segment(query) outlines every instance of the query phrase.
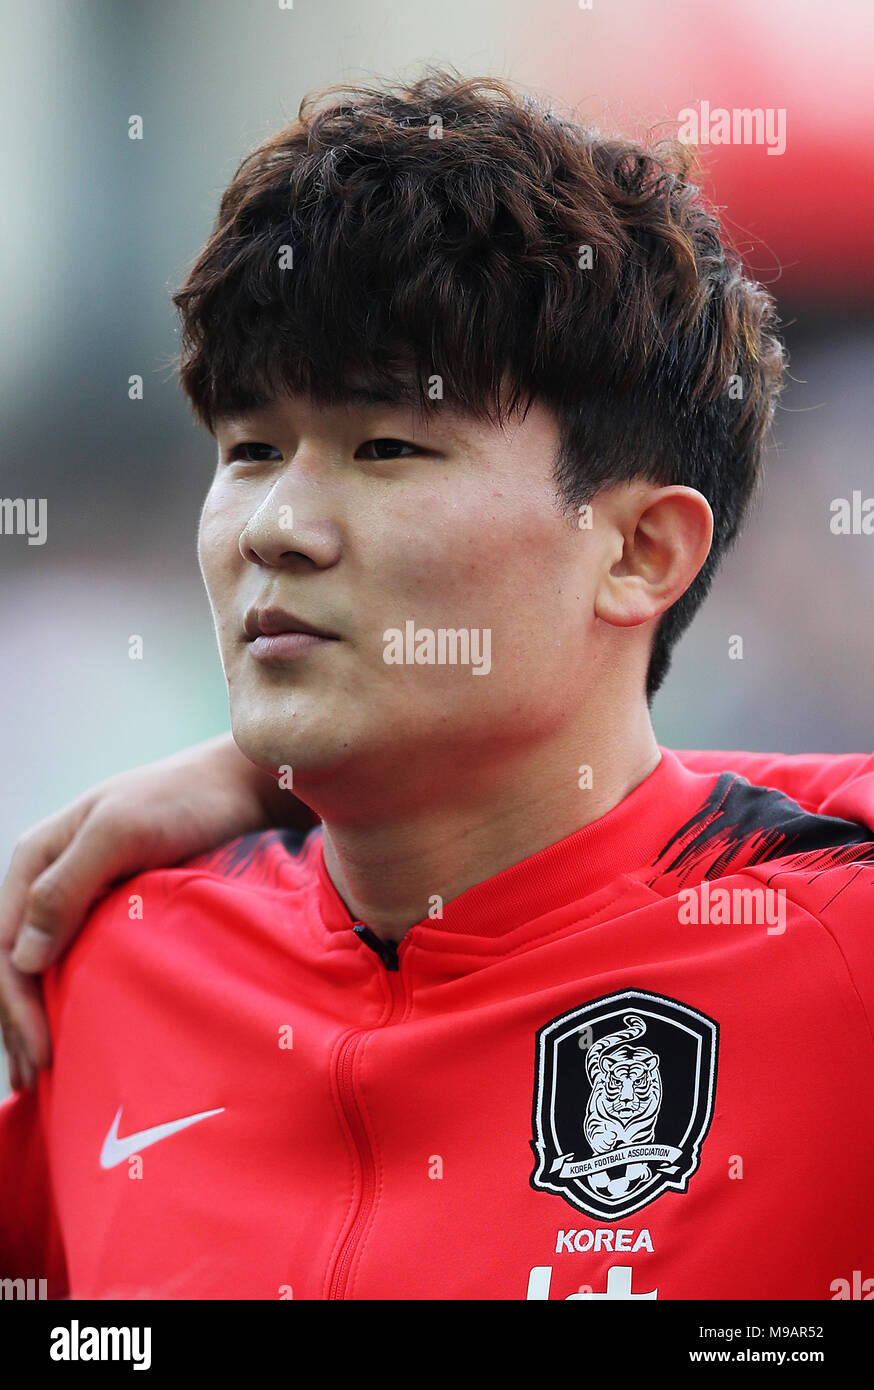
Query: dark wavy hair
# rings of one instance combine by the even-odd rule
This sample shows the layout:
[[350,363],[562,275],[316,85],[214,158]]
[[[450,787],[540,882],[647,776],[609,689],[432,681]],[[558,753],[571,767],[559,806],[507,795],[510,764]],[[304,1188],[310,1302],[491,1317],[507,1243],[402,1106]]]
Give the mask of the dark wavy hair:
[[277,393],[303,393],[326,405],[349,399],[352,376],[373,382],[383,397],[434,410],[427,379],[438,374],[444,398],[480,418],[498,421],[538,397],[556,416],[561,434],[555,466],[558,502],[570,515],[610,484],[638,478],[692,486],[707,496],[715,519],[712,548],[698,576],[657,623],[646,683],[648,702],[665,678],[674,645],[707,593],[718,562],[736,535],[759,477],[763,443],[782,383],[786,359],[772,298],[748,277],[690,176],[694,154],[674,140],[648,146],[572,123],[502,81],[428,68],[417,81],[386,88],[334,86],[304,98],[296,119],[243,159],[223,195],[212,235],[173,300],[181,316],[180,380],[196,416],[212,432],[220,416],[265,405]]

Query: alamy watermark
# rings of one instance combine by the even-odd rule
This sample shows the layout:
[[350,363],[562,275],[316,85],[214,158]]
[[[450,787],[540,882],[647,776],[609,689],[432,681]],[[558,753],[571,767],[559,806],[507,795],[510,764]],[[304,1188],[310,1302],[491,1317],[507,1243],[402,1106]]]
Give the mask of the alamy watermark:
[[768,934],[783,934],[786,929],[786,890],[761,887],[731,889],[703,878],[701,885],[678,892],[678,919],[680,924],[703,925],[765,925]]
[[134,1327],[80,1326],[78,1319],[72,1319],[70,1326],[57,1326],[52,1329],[49,1355],[53,1361],[125,1361],[133,1363],[133,1370],[145,1370],[151,1367],[151,1327]]
[[491,630],[475,628],[445,629],[416,628],[414,620],[406,620],[404,629],[392,628],[383,632],[384,647],[383,658],[386,664],[469,665],[474,675],[487,675],[491,668]]
[[768,155],[782,155],[786,149],[786,108],[732,108],[712,107],[706,100],[699,103],[699,108],[685,107],[677,114],[680,125],[677,138],[682,142],[697,145],[766,145]]
[[47,1300],[47,1278],[0,1278],[0,1300]]
[[43,545],[46,540],[47,518],[47,498],[23,498],[0,498],[0,535],[27,535],[29,545]]
[[839,497],[831,500],[829,509],[831,514],[829,524],[830,532],[835,535],[874,535],[874,497],[863,498],[861,489],[852,490],[850,498]]

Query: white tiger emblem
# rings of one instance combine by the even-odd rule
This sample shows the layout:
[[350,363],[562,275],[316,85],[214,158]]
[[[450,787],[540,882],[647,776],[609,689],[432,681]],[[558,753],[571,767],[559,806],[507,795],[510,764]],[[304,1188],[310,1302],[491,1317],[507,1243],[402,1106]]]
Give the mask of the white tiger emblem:
[[[588,1048],[586,1055],[586,1071],[592,1087],[583,1124],[584,1134],[594,1154],[600,1155],[625,1145],[652,1142],[662,1098],[662,1084],[659,1069],[659,1056],[646,1047],[633,1047],[628,1044],[645,1033],[647,1024],[637,1015],[626,1015],[623,1020],[625,1028],[605,1036]],[[610,1170],[589,1175],[587,1180],[594,1189],[617,1198],[637,1189],[653,1175],[649,1163],[627,1163],[622,1173]]]

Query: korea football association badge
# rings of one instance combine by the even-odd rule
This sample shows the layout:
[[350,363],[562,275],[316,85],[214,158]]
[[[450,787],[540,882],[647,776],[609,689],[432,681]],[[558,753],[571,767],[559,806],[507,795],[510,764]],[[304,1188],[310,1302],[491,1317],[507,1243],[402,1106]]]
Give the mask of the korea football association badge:
[[633,989],[604,996],[556,1017],[537,1031],[532,1145],[537,1161],[529,1182],[534,1189],[554,1193],[593,1218],[611,1220],[627,1217],[671,1189],[683,1193],[699,1164],[700,1149],[712,1119],[717,1071],[718,1024],[703,1013],[667,997]]

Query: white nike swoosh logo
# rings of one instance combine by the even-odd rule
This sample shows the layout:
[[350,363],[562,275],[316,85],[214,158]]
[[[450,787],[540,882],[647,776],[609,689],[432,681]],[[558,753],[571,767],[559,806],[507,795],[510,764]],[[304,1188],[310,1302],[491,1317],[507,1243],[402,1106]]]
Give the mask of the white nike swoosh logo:
[[123,1108],[119,1107],[102,1147],[100,1158],[100,1166],[104,1169],[110,1169],[148,1146],[153,1144],[206,1118],[223,1113],[224,1107],[210,1110],[148,1128],[119,1139],[118,1130]]

